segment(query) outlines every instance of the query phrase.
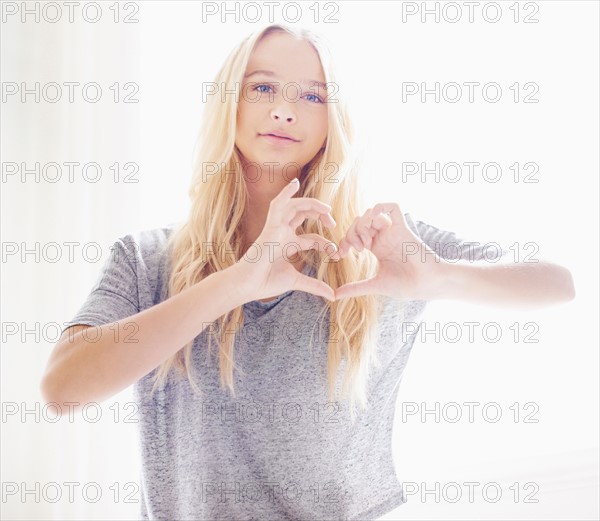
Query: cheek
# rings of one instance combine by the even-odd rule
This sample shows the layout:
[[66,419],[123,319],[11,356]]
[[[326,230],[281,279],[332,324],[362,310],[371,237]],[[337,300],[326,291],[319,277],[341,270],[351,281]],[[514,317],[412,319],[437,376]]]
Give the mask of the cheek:
[[251,136],[253,129],[252,120],[253,122],[252,112],[247,103],[243,105],[240,103],[237,115],[236,130],[236,140],[237,140],[243,143],[247,142],[253,136]]
[[311,127],[314,130],[311,132],[312,136],[311,136],[318,145],[320,147],[327,136],[328,130],[328,120],[326,114],[324,118],[321,114],[313,120]]
[[251,120],[252,114],[252,104],[246,101],[240,100],[238,107],[238,111],[237,118],[238,122],[243,126],[247,126]]

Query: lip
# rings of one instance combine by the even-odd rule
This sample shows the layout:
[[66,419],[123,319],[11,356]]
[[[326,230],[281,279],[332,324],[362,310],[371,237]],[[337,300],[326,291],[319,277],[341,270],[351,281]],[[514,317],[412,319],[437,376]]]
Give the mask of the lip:
[[274,144],[283,145],[291,145],[297,143],[298,141],[293,139],[293,138],[268,134],[258,134],[269,142]]
[[276,130],[275,132],[267,132],[264,134],[259,134],[262,136],[273,136],[277,137],[286,138],[292,141],[294,141],[298,142],[298,140],[293,136],[291,136],[286,132]]

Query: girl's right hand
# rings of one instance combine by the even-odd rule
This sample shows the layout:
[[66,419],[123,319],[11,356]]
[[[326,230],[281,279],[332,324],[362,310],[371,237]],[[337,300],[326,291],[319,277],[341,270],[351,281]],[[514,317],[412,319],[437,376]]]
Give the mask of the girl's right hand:
[[244,274],[245,282],[249,284],[248,293],[253,300],[275,297],[289,290],[300,290],[323,297],[331,301],[335,300],[334,290],[330,286],[323,282],[300,273],[288,259],[300,250],[321,249],[327,253],[333,253],[332,258],[339,260],[340,256],[334,243],[316,233],[298,235],[294,232],[306,218],[320,219],[324,225],[330,228],[336,227],[336,223],[330,213],[331,207],[315,198],[292,198],[300,186],[298,180],[294,179],[282,189],[280,193],[272,199],[264,227],[260,235],[237,263]]

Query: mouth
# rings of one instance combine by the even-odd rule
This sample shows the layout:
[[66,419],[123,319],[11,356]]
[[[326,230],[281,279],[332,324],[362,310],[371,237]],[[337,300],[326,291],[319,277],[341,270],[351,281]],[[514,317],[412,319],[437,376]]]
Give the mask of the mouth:
[[259,134],[260,136],[282,141],[283,142],[297,142],[299,141],[292,138],[283,136],[282,136],[275,134]]

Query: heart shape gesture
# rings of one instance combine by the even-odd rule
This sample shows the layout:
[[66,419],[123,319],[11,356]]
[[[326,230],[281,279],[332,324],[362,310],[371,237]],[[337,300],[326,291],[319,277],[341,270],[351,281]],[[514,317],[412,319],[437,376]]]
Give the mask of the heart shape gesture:
[[[314,198],[292,196],[300,189],[298,180],[294,179],[271,201],[265,224],[257,239],[251,244],[260,254],[254,258],[249,258],[246,254],[232,267],[239,275],[239,291],[252,300],[269,299],[290,290],[299,290],[314,294],[332,301],[343,298],[374,294],[385,295],[402,299],[432,299],[444,292],[443,284],[448,278],[448,268],[451,264],[443,260],[410,230],[397,203],[379,203],[354,220],[338,247],[318,233],[296,234],[298,227],[308,218],[320,219],[323,225],[332,228],[337,225],[330,212],[331,206]],[[335,290],[326,283],[300,272],[295,260],[288,259],[285,245],[291,243],[303,250],[327,248],[330,244],[333,248],[330,259],[340,261],[348,254],[352,245],[359,252],[367,248],[378,258],[377,275],[370,279],[344,284]],[[269,255],[260,255],[261,251],[268,251]]]
[[351,246],[360,252],[366,247],[378,258],[378,271],[376,276],[370,279],[344,284],[335,290],[335,300],[371,294],[378,294],[404,299],[430,299],[440,294],[441,283],[444,278],[444,271],[450,264],[443,260],[410,229],[397,203],[380,203],[369,209],[361,216],[356,218],[344,238],[340,241],[339,256],[343,258],[348,255]]

